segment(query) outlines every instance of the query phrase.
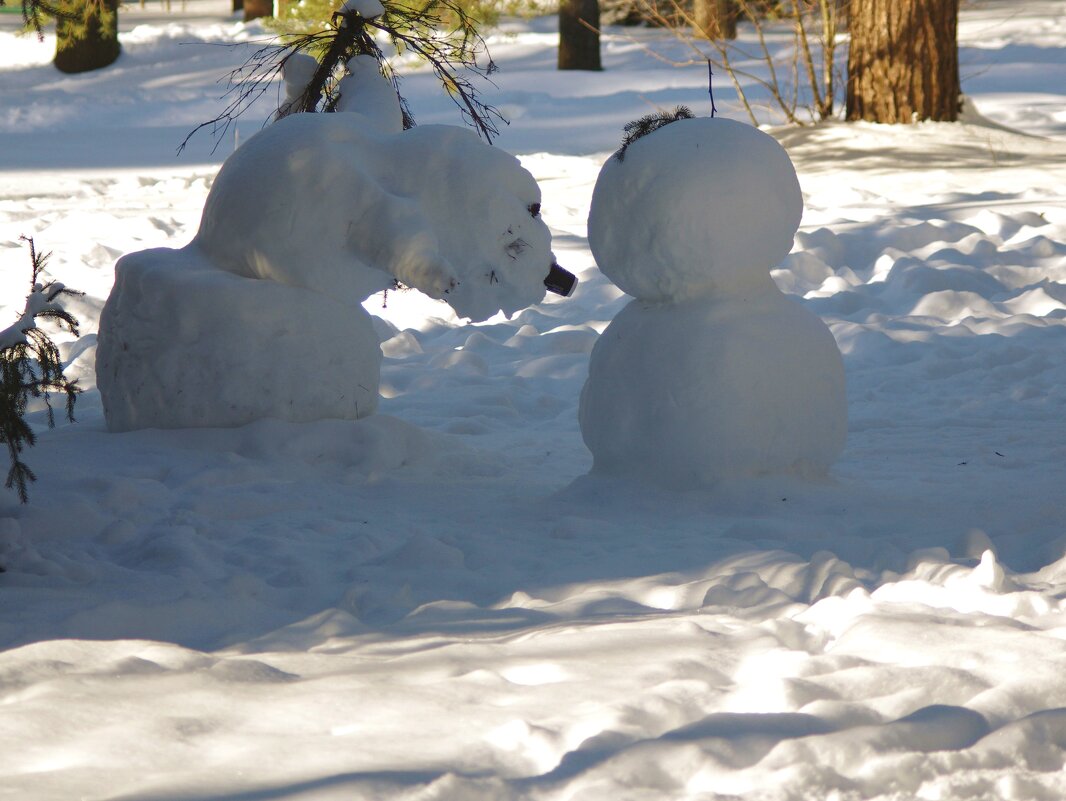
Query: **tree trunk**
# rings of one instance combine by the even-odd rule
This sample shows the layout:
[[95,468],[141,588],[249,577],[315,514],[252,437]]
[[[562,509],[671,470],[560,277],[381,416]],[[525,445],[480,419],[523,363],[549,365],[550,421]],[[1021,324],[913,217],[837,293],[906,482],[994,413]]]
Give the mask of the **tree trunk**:
[[696,29],[694,33],[698,36],[709,40],[736,39],[737,35],[737,28],[738,8],[734,0],[694,0],[693,7],[693,16]]
[[850,0],[849,19],[851,38],[848,61],[847,100],[847,119],[887,123],[908,123],[919,120],[956,121],[959,109],[960,87],[958,67],[957,28],[959,0]]
[[59,5],[62,10],[71,12],[76,16],[72,19],[56,17],[56,51],[54,61],[56,68],[65,73],[78,73],[106,67],[116,60],[120,52],[118,36],[118,0],[83,0],[82,2]]
[[849,28],[850,8],[852,0],[830,0],[830,4],[836,21],[836,28],[838,32],[847,32]]
[[559,35],[558,70],[601,70],[599,26],[599,9],[598,0],[560,0],[559,13]]
[[273,0],[243,0],[244,21],[249,21],[263,17],[269,17],[273,15]]
[[243,10],[244,4],[244,0],[232,0],[232,12],[236,13]]

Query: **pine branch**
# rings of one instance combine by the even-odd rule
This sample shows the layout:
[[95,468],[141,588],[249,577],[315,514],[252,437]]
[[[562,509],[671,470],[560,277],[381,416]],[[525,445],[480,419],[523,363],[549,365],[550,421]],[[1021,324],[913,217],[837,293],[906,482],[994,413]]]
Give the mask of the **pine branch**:
[[[480,100],[477,90],[462,71],[473,72],[486,81],[497,69],[472,21],[460,8],[449,0],[440,0],[435,4],[420,11],[397,5],[386,5],[387,12],[382,23],[372,19],[367,23],[388,35],[399,52],[409,50],[428,62],[466,122],[473,127],[489,144],[499,133],[497,122],[508,123],[498,109]],[[459,27],[449,35],[441,36],[436,31],[442,21],[437,9],[448,9],[458,17]],[[484,51],[487,60],[483,65],[477,58]],[[405,21],[404,25],[397,25],[394,17]]]
[[622,145],[615,155],[620,162],[624,160],[625,153],[628,147],[638,140],[671,123],[684,119],[693,119],[695,114],[686,106],[678,105],[673,112],[659,112],[647,115],[624,125],[624,135]]
[[23,449],[36,443],[35,435],[24,418],[30,397],[44,399],[49,427],[55,427],[51,393],[65,392],[67,417],[72,423],[75,397],[80,390],[75,381],[68,380],[64,375],[59,350],[47,334],[37,326],[38,319],[50,320],[77,335],[78,321],[60,305],[61,296],[81,295],[58,282],[40,283],[39,279],[50,254],[39,254],[32,239],[21,237],[29,243],[31,259],[31,288],[24,310],[15,323],[0,331],[0,441],[7,447],[11,464],[5,483],[7,488],[16,490],[22,503],[28,502],[28,483],[36,480],[36,474],[20,459]]
[[[507,121],[497,108],[482,101],[470,75],[486,80],[497,69],[475,24],[455,0],[439,0],[421,9],[390,2],[384,3],[385,14],[366,19],[351,9],[334,14],[329,30],[291,37],[272,39],[250,55],[243,64],[226,76],[231,88],[222,96],[231,100],[217,117],[199,125],[189,133],[178,148],[179,154],[195,133],[208,127],[216,137],[216,148],[229,128],[278,78],[286,61],[298,53],[324,53],[313,76],[301,97],[291,105],[294,110],[306,112],[334,112],[338,99],[336,87],[345,73],[347,62],[358,55],[369,55],[377,59],[382,74],[393,86],[400,104],[405,128],[413,127],[414,121],[400,88],[400,77],[386,59],[377,38],[386,37],[398,54],[412,53],[428,63],[466,122],[488,142],[499,133],[498,123]],[[441,33],[445,13],[457,22],[452,30]]]
[[[24,25],[28,28],[32,28],[40,41],[44,41],[43,26],[48,18],[68,20],[72,21],[77,19],[78,15],[73,12],[61,8],[45,0],[22,0],[21,9]],[[0,0],[0,6],[7,5],[6,0]]]
[[[330,32],[324,31],[301,37],[285,46],[276,45],[277,37],[270,39],[270,43],[258,48],[238,67],[230,72],[224,79],[231,87],[222,95],[223,99],[230,98],[229,103],[218,116],[199,125],[187,134],[176,151],[180,154],[195,134],[205,128],[210,128],[217,141],[212,151],[216,149],[231,125],[273,84],[274,79],[280,76],[285,62],[292,55],[309,49],[330,36]],[[243,44],[224,44],[223,47],[239,47]]]

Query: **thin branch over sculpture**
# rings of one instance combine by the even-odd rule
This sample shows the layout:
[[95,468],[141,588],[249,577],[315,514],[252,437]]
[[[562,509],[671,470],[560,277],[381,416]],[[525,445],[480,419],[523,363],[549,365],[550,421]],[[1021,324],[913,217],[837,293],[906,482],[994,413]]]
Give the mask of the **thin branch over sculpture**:
[[[259,48],[228,76],[231,87],[224,96],[232,99],[220,114],[191,131],[179,147],[179,153],[198,130],[211,128],[219,142],[229,128],[279,77],[286,62],[296,54],[326,51],[319,66],[294,110],[306,112],[332,112],[338,100],[336,88],[349,60],[358,55],[371,55],[378,61],[383,75],[391,82],[400,100],[405,128],[413,127],[414,120],[399,90],[399,77],[386,60],[378,41],[382,36],[387,38],[398,54],[412,53],[428,63],[467,122],[489,143],[499,132],[498,123],[507,121],[497,108],[482,101],[467,72],[487,79],[496,69],[482,37],[478,34],[474,23],[454,0],[439,0],[435,4],[419,9],[391,2],[383,4],[384,14],[368,18],[346,5],[334,16],[329,29],[293,38],[285,44],[272,42]],[[452,15],[458,21],[454,29],[446,33],[439,32],[444,12]]]

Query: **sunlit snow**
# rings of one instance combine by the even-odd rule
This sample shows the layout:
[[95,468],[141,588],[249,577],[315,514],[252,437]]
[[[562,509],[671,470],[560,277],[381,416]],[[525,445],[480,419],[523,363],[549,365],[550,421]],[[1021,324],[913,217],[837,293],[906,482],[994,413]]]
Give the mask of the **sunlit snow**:
[[[668,799],[1058,799],[1066,797],[1066,350],[1066,2],[978,0],[964,4],[960,32],[966,122],[901,127],[838,123],[771,130],[796,165],[805,211],[792,251],[771,273],[779,288],[829,326],[843,356],[849,396],[847,445],[824,479],[725,479],[689,492],[595,475],[577,421],[592,348],[629,299],[595,267],[585,229],[595,180],[629,120],[682,103],[707,114],[706,65],[674,69],[647,52],[689,57],[665,31],[610,29],[601,73],[556,73],[554,21],[509,22],[491,42],[499,70],[485,97],[512,119],[497,143],[537,179],[555,256],[581,279],[575,294],[475,325],[413,290],[366,300],[383,352],[378,412],[361,420],[259,421],[240,427],[107,432],[95,379],[95,335],[119,256],[148,248],[185,246],[194,236],[218,165],[270,117],[286,93],[273,88],[220,143],[200,133],[180,158],[174,152],[189,129],[220,112],[218,80],[244,58],[223,43],[261,39],[263,30],[230,17],[228,1],[123,7],[124,53],[111,69],[62,77],[47,63],[54,42],[12,36],[18,14],[0,14],[0,318],[13,321],[24,307],[30,264],[22,233],[53,254],[49,277],[87,293],[72,305],[84,335],[60,347],[83,386],[75,423],[48,430],[37,408],[38,444],[23,455],[39,477],[24,507],[10,491],[0,498],[0,797],[38,801],[244,801]],[[460,123],[428,71],[413,70],[402,84],[419,125]],[[743,120],[724,82],[715,89],[721,115]]]

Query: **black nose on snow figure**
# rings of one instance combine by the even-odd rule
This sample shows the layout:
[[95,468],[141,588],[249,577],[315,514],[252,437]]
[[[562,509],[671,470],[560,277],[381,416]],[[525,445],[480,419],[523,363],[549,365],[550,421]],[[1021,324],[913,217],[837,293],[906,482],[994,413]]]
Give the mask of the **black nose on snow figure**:
[[544,280],[544,284],[548,291],[568,298],[572,293],[577,284],[577,280],[576,276],[553,262],[547,276]]

